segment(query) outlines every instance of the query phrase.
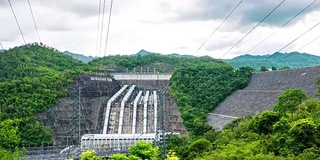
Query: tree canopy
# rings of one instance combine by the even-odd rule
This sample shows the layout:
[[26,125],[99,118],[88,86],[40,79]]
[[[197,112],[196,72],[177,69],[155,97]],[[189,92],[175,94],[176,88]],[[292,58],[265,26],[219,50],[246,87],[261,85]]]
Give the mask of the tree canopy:
[[170,81],[170,86],[169,91],[175,99],[182,114],[183,122],[187,129],[197,135],[203,134],[211,128],[206,122],[206,117],[208,112],[211,111],[230,94],[238,89],[244,88],[248,83],[253,69],[249,67],[237,69],[237,70],[231,66],[223,62],[210,59],[204,59],[196,63],[190,62],[181,63],[178,68],[174,72]]
[[83,64],[79,61],[64,55],[55,49],[34,43],[10,49],[1,53],[0,58],[0,122],[1,126],[0,129],[6,129],[0,132],[0,148],[11,150],[18,146],[38,146],[42,144],[52,144],[51,136],[52,132],[50,128],[41,125],[34,116],[37,114],[45,111],[50,107],[54,106],[58,99],[66,96],[66,88],[72,81],[73,76],[81,71]]

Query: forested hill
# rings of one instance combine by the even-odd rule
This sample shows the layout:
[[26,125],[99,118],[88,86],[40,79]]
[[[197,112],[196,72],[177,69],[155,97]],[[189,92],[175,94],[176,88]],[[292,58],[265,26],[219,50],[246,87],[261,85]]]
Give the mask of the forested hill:
[[82,65],[84,64],[78,60],[76,60],[57,51],[56,49],[43,46],[41,46],[35,43],[36,44],[31,44],[23,46],[17,47],[7,50],[0,55],[0,61],[1,65],[0,68],[0,82],[6,80],[17,80],[21,78],[27,77],[38,76],[37,74],[47,71],[61,71],[70,70]]
[[[194,58],[197,56],[187,55],[175,53],[170,53],[172,54],[168,54],[167,56],[171,57],[182,58],[180,57],[187,58]],[[151,54],[159,54],[161,53],[156,53],[147,51],[143,49],[141,50],[140,51],[136,53],[136,55],[140,55],[143,56]]]
[[197,58],[181,57],[177,57],[168,55],[164,55],[157,53],[152,53],[145,51],[141,50],[143,51],[138,52],[138,54],[130,55],[125,55],[121,56],[119,55],[103,57],[104,58],[95,59],[92,61],[88,63],[88,68],[94,69],[97,70],[108,70],[112,72],[118,72],[133,71],[136,67],[136,71],[140,71],[140,69],[142,66],[145,72],[147,67],[148,68],[149,68],[151,72],[155,68],[157,72],[173,72],[174,68],[178,66],[181,62],[190,61],[197,62],[201,61],[205,59],[210,60],[214,60],[213,58],[207,57]]
[[281,53],[277,52],[272,55],[262,55],[264,56],[256,55],[244,55],[234,58],[230,60],[224,60],[228,63],[237,67],[249,66],[259,71],[261,67],[264,66],[270,69],[273,67],[277,68],[275,69],[280,69],[285,67],[294,68],[299,68],[315,66],[319,66],[320,64],[320,57],[318,56],[313,55],[305,53],[294,52],[288,53]]
[[82,67],[83,63],[59,52],[55,49],[37,44],[35,43],[9,49],[0,54],[0,111],[0,157],[4,156],[1,151],[1,149],[7,149],[11,150],[16,146],[39,146],[43,143],[49,144],[52,143],[51,138],[51,129],[41,125],[35,118],[35,114],[46,111],[49,108],[54,105],[59,98],[66,96],[66,92],[65,91],[70,82],[72,82],[72,78],[79,70],[78,68]]
[[70,56],[75,59],[82,61],[83,63],[87,63],[93,60],[94,59],[98,58],[97,57],[87,56],[81,55],[83,54],[78,54],[67,51],[63,51],[65,52],[61,52],[65,55],[66,55]]

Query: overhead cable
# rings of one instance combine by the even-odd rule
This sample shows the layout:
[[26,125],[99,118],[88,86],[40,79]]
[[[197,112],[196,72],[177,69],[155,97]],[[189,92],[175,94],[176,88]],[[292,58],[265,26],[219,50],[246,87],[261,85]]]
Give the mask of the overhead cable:
[[1,42],[0,41],[0,45],[3,50],[5,50]]
[[8,2],[12,11],[13,14],[18,27],[23,40],[26,45],[26,42],[22,31],[18,21],[15,13],[11,3],[10,0],[8,0]]
[[108,41],[110,27],[111,17],[112,14],[113,0],[111,0],[110,8],[109,13],[109,17],[107,29],[106,39],[106,43],[104,51],[104,56],[106,56],[106,52]]
[[220,59],[222,58],[227,54],[236,46],[244,39],[256,28],[266,19],[278,8],[287,0],[284,0],[281,2],[269,13],[257,24],[246,34],[236,43],[226,52],[220,57]]
[[99,36],[100,26],[100,22],[101,8],[101,0],[99,0],[99,6],[98,21],[97,32],[96,47],[96,51],[99,52],[98,50],[99,42]]
[[31,5],[29,0],[27,0],[29,7],[32,17],[33,21],[37,34],[39,42],[40,44],[41,42],[41,41],[39,33],[38,28],[36,24],[36,23],[32,9]]
[[[315,0],[312,2],[307,6],[299,12],[285,23],[280,27],[280,29],[287,25],[288,24],[294,19],[306,10],[311,6],[317,1],[319,0]],[[270,35],[263,39],[263,40],[253,47],[248,51],[245,53],[249,53],[265,41],[269,38],[274,34],[277,32],[274,32],[270,34]]]
[[104,25],[104,21],[105,7],[105,1],[107,0],[104,0],[103,2],[103,6],[102,21],[100,31],[100,35],[99,50],[99,57],[100,55],[101,48],[102,42],[102,38]]
[[298,51],[302,49],[312,43],[320,38],[320,36],[319,36],[315,38],[302,46],[295,51]]
[[244,0],[239,1],[239,2],[232,10],[227,16],[219,25],[211,34],[201,45],[196,52],[197,53],[206,43],[215,33],[223,24],[232,14],[240,5],[243,1]]
[[[300,35],[290,42],[283,47],[276,52],[279,52],[281,51],[293,43],[297,40],[299,39],[306,34],[312,30],[319,25],[320,25],[320,22],[317,23],[317,24],[310,28],[306,31]],[[269,58],[273,57],[274,53],[273,55],[269,56],[266,60],[271,59]],[[283,59],[287,58],[289,55],[283,58]]]

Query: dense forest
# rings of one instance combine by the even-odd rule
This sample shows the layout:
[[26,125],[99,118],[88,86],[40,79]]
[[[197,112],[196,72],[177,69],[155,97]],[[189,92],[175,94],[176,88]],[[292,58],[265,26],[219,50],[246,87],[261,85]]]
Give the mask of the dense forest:
[[49,145],[53,143],[51,139],[52,132],[50,128],[41,125],[35,117],[35,114],[43,112],[54,105],[59,98],[66,96],[66,91],[67,87],[72,81],[73,76],[79,72],[83,64],[79,61],[64,55],[52,48],[39,45],[35,43],[13,48],[5,51],[0,56],[0,139],[0,157],[4,157],[5,153],[3,149],[13,149],[14,147],[27,146],[39,146],[43,144]]
[[206,122],[207,113],[211,111],[223,100],[234,91],[246,87],[249,81],[252,71],[250,67],[237,69],[223,62],[208,58],[202,58],[198,63],[186,62],[181,64],[175,71],[171,78],[169,91],[175,99],[181,112],[185,127],[191,132],[196,135],[201,135],[211,128]]

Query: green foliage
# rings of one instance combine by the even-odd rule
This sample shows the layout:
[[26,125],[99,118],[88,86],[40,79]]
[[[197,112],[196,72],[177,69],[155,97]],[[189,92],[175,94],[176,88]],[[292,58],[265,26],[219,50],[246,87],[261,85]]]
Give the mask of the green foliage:
[[303,147],[303,149],[311,147],[314,143],[316,130],[316,126],[313,120],[314,119],[300,119],[292,123],[290,130],[289,128],[289,133],[296,141],[296,143]]
[[87,63],[93,60],[94,59],[98,58],[96,57],[89,56],[89,57],[79,54],[74,53],[67,51],[63,51],[65,52],[61,52],[65,55],[66,55],[70,56],[75,59],[82,61],[83,63]]
[[[293,112],[294,112],[298,109],[298,105],[308,98],[308,96],[300,89],[289,89],[281,94],[278,98],[278,102],[273,108],[273,109],[281,114],[283,114],[287,112],[290,112],[293,117]],[[291,118],[293,118],[292,116]]]
[[[320,154],[320,119],[319,115],[320,111],[320,101],[310,99],[306,100],[305,92],[293,89],[283,92],[282,97],[278,104],[282,106],[289,105],[286,109],[281,110],[282,114],[278,112],[270,111],[265,111],[253,117],[248,116],[237,119],[225,127],[222,131],[218,132],[208,131],[202,136],[186,135],[178,137],[169,137],[168,141],[169,143],[168,148],[176,152],[181,159],[227,159],[270,160],[268,159],[283,160],[287,159],[296,160],[315,159],[319,160]],[[293,119],[287,115],[294,115]]]
[[52,144],[52,132],[50,128],[45,126],[42,126],[35,117],[36,114],[46,111],[49,108],[55,105],[58,99],[66,96],[66,88],[72,81],[73,75],[80,72],[83,65],[80,61],[72,59],[71,57],[66,56],[54,49],[34,43],[10,49],[3,52],[0,56],[0,124],[5,126],[9,123],[12,123],[11,128],[1,127],[5,129],[0,135],[6,134],[11,132],[11,136],[0,139],[0,141],[4,140],[6,142],[0,143],[0,147],[9,150],[13,150],[17,146],[39,146],[42,144]]
[[102,157],[98,156],[96,156],[96,152],[93,150],[89,150],[81,153],[81,156],[80,160],[102,160]]
[[279,121],[280,117],[281,116],[277,113],[273,112],[266,110],[268,111],[264,111],[263,113],[256,116],[250,121],[249,126],[249,127],[253,132],[261,134],[267,134],[272,133],[273,129],[273,124]]
[[177,157],[175,152],[171,150],[170,149],[167,155],[166,160],[179,160],[179,158]]
[[126,155],[122,154],[114,154],[108,158],[111,160],[129,160],[129,159]]
[[0,145],[0,160],[13,160],[18,158],[22,156],[26,151],[25,149],[21,150],[19,150],[16,146],[14,149],[10,150],[3,149]]
[[18,135],[18,129],[19,123],[22,121],[19,119],[10,120],[12,119],[6,119],[8,120],[1,121],[0,124],[0,140],[1,148],[10,149],[15,148],[15,146],[17,146],[20,140],[20,138]]
[[139,141],[141,142],[136,143],[136,145],[129,148],[129,152],[130,156],[135,156],[141,158],[142,160],[149,159],[147,160],[157,159],[157,158],[159,154],[159,150],[158,148],[154,148],[152,144],[151,143],[147,143],[143,141]]
[[263,66],[261,66],[260,71],[265,72],[265,71],[269,71],[267,67]]
[[127,157],[126,155],[122,154],[113,154],[113,155],[109,157],[109,159],[114,160],[154,160],[158,159],[159,153],[159,149],[154,147],[153,146],[151,143],[147,143],[143,141],[139,141],[141,142],[137,142],[135,146],[131,146],[129,149],[129,156]]
[[191,62],[187,62],[181,63],[179,67],[176,69],[171,78],[169,91],[176,101],[182,114],[183,122],[186,128],[195,135],[201,135],[211,129],[211,128],[206,122],[207,113],[212,110],[229,95],[234,91],[244,88],[248,83],[253,69],[248,67],[236,70],[231,66],[220,61],[202,58],[199,62],[195,63]]
[[204,138],[200,138],[200,139],[193,141],[188,147],[188,158],[186,159],[193,159],[198,156],[203,154],[204,153],[209,151],[213,149],[211,142]]
[[96,59],[88,63],[87,69],[92,70],[107,70],[112,71],[123,72],[130,71],[134,71],[134,68],[136,68],[135,72],[141,72],[140,67],[144,68],[143,72],[147,72],[146,68],[150,67],[149,68],[149,72],[153,74],[154,68],[155,67],[156,68],[156,72],[168,72],[168,73],[172,72],[177,65],[182,61],[184,61],[189,59],[191,58],[179,58],[158,54],[148,54],[143,56],[139,55],[129,55],[121,56],[119,55],[103,57],[103,58]]
[[320,77],[318,77],[316,83],[316,90],[317,88],[316,96],[320,97]]

